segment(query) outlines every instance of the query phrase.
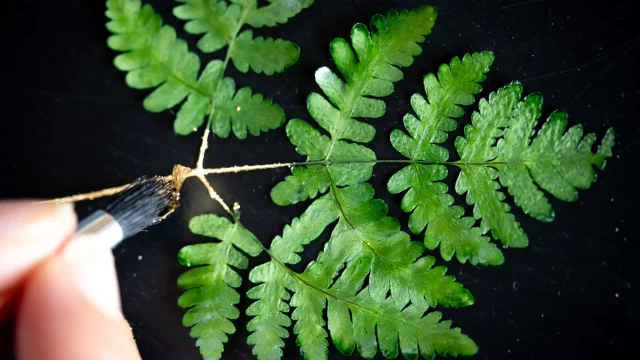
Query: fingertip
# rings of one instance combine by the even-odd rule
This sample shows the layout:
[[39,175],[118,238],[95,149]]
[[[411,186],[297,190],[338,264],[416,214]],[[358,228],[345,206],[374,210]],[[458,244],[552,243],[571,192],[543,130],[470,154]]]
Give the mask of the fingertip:
[[72,204],[35,203],[22,200],[0,202],[0,294],[13,286],[35,266],[45,259],[53,254],[74,231],[76,226],[76,216]]
[[29,200],[6,200],[0,202],[0,238],[19,236],[25,236],[38,237],[44,235],[50,235],[46,231],[57,230],[55,231],[69,230],[70,225],[75,225],[76,218],[73,203],[59,203],[36,202]]
[[[16,353],[19,359],[28,360],[42,359],[55,360],[83,360],[87,359],[108,360],[129,360],[140,359],[129,325],[120,313],[104,311],[79,285],[73,273],[81,270],[62,255],[49,260],[33,274],[26,286],[17,315],[16,336]],[[96,266],[102,266],[100,262],[96,262]]]

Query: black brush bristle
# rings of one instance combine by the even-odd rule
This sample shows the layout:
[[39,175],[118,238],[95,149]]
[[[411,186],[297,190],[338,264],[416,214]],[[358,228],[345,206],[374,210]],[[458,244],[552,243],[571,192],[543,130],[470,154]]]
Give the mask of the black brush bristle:
[[159,176],[153,177],[142,177],[138,179],[117,195],[115,199],[105,208],[105,211],[115,218],[122,228],[125,238],[132,236],[150,226],[160,222],[162,216],[166,214],[176,202],[176,197],[175,190],[171,181]]

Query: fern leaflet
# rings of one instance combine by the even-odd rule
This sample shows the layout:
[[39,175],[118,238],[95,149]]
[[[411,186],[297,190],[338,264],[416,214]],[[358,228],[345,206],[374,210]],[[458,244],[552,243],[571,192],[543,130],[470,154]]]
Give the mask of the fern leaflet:
[[[364,24],[356,24],[351,31],[352,48],[346,40],[339,38],[331,42],[330,49],[334,61],[344,80],[325,66],[316,72],[316,81],[329,99],[313,92],[308,98],[307,104],[308,111],[317,123],[332,136],[325,148],[316,148],[314,141],[308,146],[314,150],[299,147],[298,142],[306,137],[322,136],[309,125],[309,130],[298,134],[299,123],[303,120],[291,121],[287,127],[287,133],[299,153],[307,156],[308,160],[338,161],[344,158],[343,144],[347,144],[344,140],[350,140],[354,142],[368,142],[372,140],[376,130],[370,125],[353,118],[378,118],[385,113],[385,102],[374,98],[386,96],[393,92],[393,83],[399,81],[403,75],[399,67],[405,67],[412,64],[414,56],[420,54],[421,49],[416,43],[424,41],[424,35],[429,34],[435,19],[435,10],[430,7],[423,7],[410,12],[404,11],[400,13],[393,11],[385,18],[379,14],[373,17],[371,24],[374,31],[370,32]],[[279,205],[293,204],[308,198],[312,198],[329,188],[329,178],[320,174],[324,171],[322,165],[293,168],[293,175],[288,177],[273,189],[271,195],[274,202]],[[349,170],[370,175],[364,177],[356,176],[341,181],[338,185],[347,185],[367,180],[370,176],[372,163],[357,164],[358,160],[365,161],[374,158],[373,152],[359,149],[359,156],[349,156],[348,160],[355,160],[350,164],[331,165],[339,170]]]
[[482,90],[478,83],[484,80],[484,75],[493,61],[493,54],[488,51],[464,56],[462,60],[454,58],[449,65],[441,65],[437,77],[431,73],[424,78],[424,86],[429,103],[419,94],[412,95],[411,104],[418,117],[408,114],[404,118],[404,124],[409,134],[397,129],[391,133],[391,143],[401,154],[415,162],[402,169],[392,176],[388,184],[389,191],[395,194],[408,190],[403,199],[401,205],[403,210],[411,213],[409,220],[409,229],[418,235],[427,227],[425,234],[425,244],[430,250],[440,246],[440,253],[445,260],[450,260],[455,252],[460,263],[469,260],[472,264],[497,265],[504,261],[502,253],[483,233],[479,228],[473,226],[475,219],[462,216],[464,211],[461,206],[452,206],[453,198],[447,194],[448,186],[441,182],[449,172],[443,163],[448,160],[448,150],[438,145],[447,139],[447,132],[455,130],[457,126],[455,118],[462,116],[463,111],[460,105],[470,105],[474,103],[474,95]]
[[304,9],[309,7],[313,4],[314,0],[267,0],[270,4],[266,6],[258,7],[251,7],[251,9],[247,16],[247,23],[253,27],[259,28],[257,27],[267,26],[272,27],[287,22],[289,18],[294,16]]
[[187,246],[180,250],[178,257],[181,264],[188,267],[197,266],[181,275],[178,280],[178,286],[186,291],[179,298],[178,303],[181,307],[189,309],[183,319],[183,324],[191,329],[191,336],[198,338],[196,343],[205,359],[219,359],[223,350],[223,345],[227,340],[226,334],[235,334],[235,328],[231,320],[238,318],[240,312],[235,306],[241,297],[235,289],[240,286],[242,279],[230,266],[245,270],[248,265],[248,259],[239,249],[252,256],[257,256],[262,250],[259,240],[237,222],[232,224],[229,220],[213,215],[203,215],[192,218],[189,225],[191,231],[195,234],[222,240],[216,243],[205,243]]
[[[162,20],[150,5],[142,5],[140,0],[107,0],[107,15],[111,21],[106,26],[113,34],[108,40],[109,48],[124,53],[115,57],[114,64],[118,69],[127,72],[126,81],[129,86],[136,89],[156,89],[145,98],[143,105],[150,112],[160,112],[180,105],[174,124],[174,131],[179,134],[186,135],[196,130],[206,121],[216,135],[225,138],[231,133],[241,139],[247,138],[247,134],[257,135],[261,132],[279,127],[285,121],[284,110],[259,94],[255,94],[247,87],[237,90],[234,80],[224,76],[228,60],[211,60],[200,73],[201,63],[197,55],[189,51],[186,41],[177,38],[175,30],[170,26],[162,24]],[[175,12],[183,18],[197,17],[202,20],[187,23],[187,31],[193,32],[202,27],[205,20],[210,20],[223,35],[224,45],[231,44],[227,55],[241,71],[247,72],[249,68],[269,75],[283,70],[297,61],[300,51],[295,44],[281,40],[254,38],[251,31],[247,30],[238,36],[243,23],[233,13],[243,11],[256,2],[249,1],[227,6],[225,1],[190,0],[187,4],[177,7]],[[206,40],[207,45],[214,40]]]
[[465,126],[465,136],[456,139],[455,145],[461,159],[457,163],[462,169],[456,184],[456,191],[460,194],[466,193],[467,204],[474,205],[474,217],[482,219],[481,226],[485,231],[490,229],[493,236],[507,246],[519,247],[526,246],[528,242],[526,235],[509,211],[509,206],[503,202],[505,195],[500,190],[500,185],[497,180],[513,195],[516,203],[526,213],[542,221],[550,221],[554,214],[541,188],[563,201],[573,201],[577,199],[577,189],[587,189],[596,178],[593,167],[604,168],[606,157],[610,157],[614,139],[613,130],[609,129],[595,154],[591,149],[596,138],[593,133],[582,137],[583,130],[578,124],[565,132],[567,124],[567,113],[557,110],[549,118],[535,138],[531,141],[541,111],[542,97],[538,94],[531,94],[521,101],[522,87],[519,83],[512,83],[491,94],[488,100],[480,100],[479,111],[472,115],[472,125]]
[[257,0],[232,0],[230,5],[224,0],[175,0],[185,4],[174,8],[174,14],[180,19],[188,21],[184,27],[187,32],[198,35],[204,34],[197,44],[198,48],[205,53],[215,52],[229,45],[228,55],[238,70],[246,73],[250,66],[253,71],[270,75],[276,72],[282,72],[297,61],[299,54],[299,49],[297,45],[291,42],[280,39],[275,40],[271,38],[254,37],[251,30],[240,31],[244,23],[258,28],[264,25],[274,26],[278,23],[284,23],[291,17],[312,4],[314,0],[273,0],[269,6],[257,7]]

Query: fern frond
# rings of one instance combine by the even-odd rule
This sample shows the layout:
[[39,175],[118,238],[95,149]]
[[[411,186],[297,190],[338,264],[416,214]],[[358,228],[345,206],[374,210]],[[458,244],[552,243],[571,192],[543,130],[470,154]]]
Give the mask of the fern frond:
[[246,30],[240,33],[241,28],[246,24],[255,27],[260,27],[265,25],[274,26],[278,23],[283,23],[313,3],[313,0],[274,0],[267,6],[257,7],[257,0],[232,0],[230,5],[224,0],[175,0],[185,4],[174,7],[174,14],[179,18],[186,21],[185,30],[189,33],[202,36],[197,45],[200,50],[206,53],[218,51],[226,46],[230,47],[228,55],[237,69],[242,72],[247,72],[250,68],[255,72],[270,75],[276,72],[281,72],[296,62],[299,56],[299,49],[297,45],[291,42],[280,39],[253,37],[252,31]]
[[[366,143],[372,140],[375,133],[374,127],[354,118],[377,118],[383,115],[386,108],[383,101],[375,98],[389,95],[393,90],[393,83],[402,79],[403,74],[399,68],[411,65],[414,56],[420,54],[421,48],[416,44],[424,41],[424,36],[430,33],[436,17],[435,9],[431,7],[424,7],[409,11],[390,11],[386,18],[380,15],[374,16],[371,22],[371,33],[364,24],[356,24],[351,31],[351,46],[346,40],[338,38],[331,43],[330,50],[332,58],[344,80],[327,67],[320,68],[315,75],[316,81],[325,94],[327,98],[317,93],[310,94],[307,101],[307,108],[310,114],[319,125],[331,135],[329,145],[313,155],[301,153],[308,156],[308,160],[325,160],[328,164],[344,157],[344,140]],[[321,176],[317,166],[303,168],[293,168],[293,174],[275,187],[271,194],[275,203],[281,205],[293,204],[324,192],[328,187],[328,178]],[[373,163],[366,163],[345,165],[332,165],[328,168],[339,168],[364,174],[369,173]],[[291,129],[288,124],[287,132],[294,145],[297,137],[314,136],[309,129],[307,134],[296,135],[297,129]],[[351,183],[345,179],[340,185]]]
[[461,158],[459,162],[462,170],[455,187],[459,194],[467,193],[467,203],[475,204],[474,213],[477,218],[482,217],[482,227],[492,230],[493,235],[507,246],[526,246],[526,236],[510,213],[508,205],[503,203],[504,194],[497,190],[501,187],[497,180],[514,196],[515,203],[526,213],[541,221],[551,221],[555,215],[542,189],[564,201],[573,201],[577,199],[577,189],[586,189],[597,178],[593,167],[603,169],[607,158],[611,156],[614,135],[612,128],[607,131],[597,151],[593,154],[592,147],[596,138],[594,134],[583,135],[582,127],[577,125],[567,129],[567,114],[563,111],[555,111],[533,139],[534,131],[541,113],[542,99],[540,94],[534,93],[521,100],[522,86],[518,83],[512,83],[491,94],[488,101],[481,99],[479,113],[473,113],[472,124],[465,129],[465,137],[456,139],[456,147]]
[[144,89],[157,88],[144,101],[143,105],[148,111],[159,112],[183,103],[178,112],[174,126],[175,133],[186,135],[196,130],[207,118],[214,133],[221,137],[226,137],[233,131],[234,135],[241,139],[246,138],[248,132],[254,135],[280,126],[284,121],[284,112],[280,107],[245,87],[237,91],[233,79],[223,77],[225,63],[219,60],[210,61],[198,77],[201,65],[198,56],[189,51],[186,42],[176,37],[175,29],[167,25],[162,25],[162,20],[150,5],[142,5],[139,0],[107,0],[107,15],[111,21],[107,23],[107,28],[114,34],[108,38],[108,47],[124,53],[115,58],[114,62],[117,69],[128,72],[125,80],[129,86],[136,89]]
[[190,230],[195,234],[221,240],[220,242],[199,244],[187,246],[180,250],[178,257],[181,264],[189,267],[198,266],[180,275],[177,286],[186,291],[179,298],[178,303],[181,307],[189,309],[183,317],[183,325],[191,328],[191,336],[198,339],[196,343],[205,359],[219,359],[223,350],[223,346],[227,339],[227,334],[236,333],[232,320],[239,318],[239,311],[235,305],[239,302],[240,296],[235,288],[240,286],[242,279],[232,268],[247,269],[248,259],[239,249],[252,256],[257,256],[262,250],[259,240],[239,223],[232,224],[229,220],[213,215],[203,215],[192,218],[189,224]]
[[[423,81],[428,101],[419,94],[414,94],[411,99],[412,106],[418,118],[408,113],[404,118],[404,124],[409,134],[397,129],[391,132],[391,142],[395,149],[409,159],[415,162],[402,169],[392,176],[388,184],[389,191],[394,194],[407,191],[402,201],[402,209],[406,212],[411,212],[409,220],[409,229],[417,235],[427,228],[424,239],[427,248],[434,249],[439,246],[442,257],[449,261],[455,253],[458,260],[463,263],[469,260],[472,264],[495,265],[501,264],[504,260],[502,253],[483,233],[479,228],[473,226],[475,219],[462,216],[464,211],[462,207],[453,205],[453,197],[447,194],[448,186],[441,182],[448,174],[447,168],[442,164],[448,160],[448,150],[438,145],[447,139],[447,133],[456,129],[458,123],[453,119],[462,116],[464,112],[460,105],[470,105],[474,103],[474,94],[481,92],[481,87],[478,83],[482,82],[493,60],[493,54],[489,52],[479,52],[471,55],[467,54],[461,60],[455,57],[449,65],[442,65],[439,69],[437,78],[434,74],[428,74]],[[436,163],[430,166],[420,162]]]
[[[295,321],[294,332],[305,359],[326,359],[328,351],[328,334],[324,327],[328,326],[334,345],[345,354],[351,354],[356,347],[362,356],[371,357],[380,349],[386,357],[395,357],[400,350],[409,358],[417,356],[419,346],[424,357],[431,358],[436,354],[470,355],[476,351],[475,344],[458,329],[450,329],[447,322],[439,323],[439,313],[425,314],[429,308],[438,305],[459,307],[474,303],[471,294],[441,267],[433,267],[435,260],[430,256],[423,257],[424,245],[411,241],[408,235],[401,231],[398,221],[386,215],[388,210],[384,201],[373,199],[373,188],[365,182],[370,178],[376,155],[372,151],[356,142],[370,142],[375,132],[373,127],[355,118],[373,118],[382,116],[386,109],[384,102],[374,98],[386,96],[393,91],[393,83],[403,77],[399,67],[410,65],[413,57],[422,51],[418,45],[430,31],[435,15],[433,8],[425,7],[409,12],[390,12],[386,19],[378,15],[373,18],[371,34],[362,23],[352,29],[352,48],[344,39],[333,40],[330,52],[343,78],[326,68],[316,71],[316,80],[327,97],[314,93],[309,96],[307,106],[311,115],[330,136],[325,136],[303,120],[293,119],[287,124],[287,134],[298,153],[318,164],[294,168],[293,173],[271,191],[272,199],[279,205],[291,204],[329,192],[316,199],[300,219],[313,219],[312,214],[318,211],[318,202],[333,203],[331,220],[306,224],[312,233],[289,239],[290,253],[274,250],[280,246],[281,238],[275,238],[270,250],[271,262],[261,266],[265,269],[279,269],[280,274],[260,272],[257,290],[275,281],[274,277],[285,273],[297,283],[280,288],[294,293],[289,304],[295,308],[291,317]],[[300,275],[280,264],[300,261],[296,253],[338,219],[323,252]],[[253,341],[255,354],[264,359],[280,354],[266,350],[270,340],[285,334],[274,330],[270,335],[260,335],[261,343]],[[269,313],[281,312],[273,301]],[[258,302],[263,308],[267,294],[263,294]],[[322,316],[327,307],[327,322]],[[292,228],[302,221],[294,220]]]

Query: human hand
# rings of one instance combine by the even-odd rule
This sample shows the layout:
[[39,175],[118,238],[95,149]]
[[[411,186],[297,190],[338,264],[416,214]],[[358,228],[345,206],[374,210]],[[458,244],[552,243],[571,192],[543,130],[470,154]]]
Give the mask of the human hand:
[[[14,357],[19,360],[127,360],[140,359],[129,325],[122,315],[117,278],[111,249],[87,236],[71,239],[76,227],[76,216],[71,205],[35,204],[23,201],[0,201],[0,329],[14,340],[0,338],[0,344],[5,342],[12,343]],[[2,349],[0,345],[0,354],[5,355],[10,350]]]

